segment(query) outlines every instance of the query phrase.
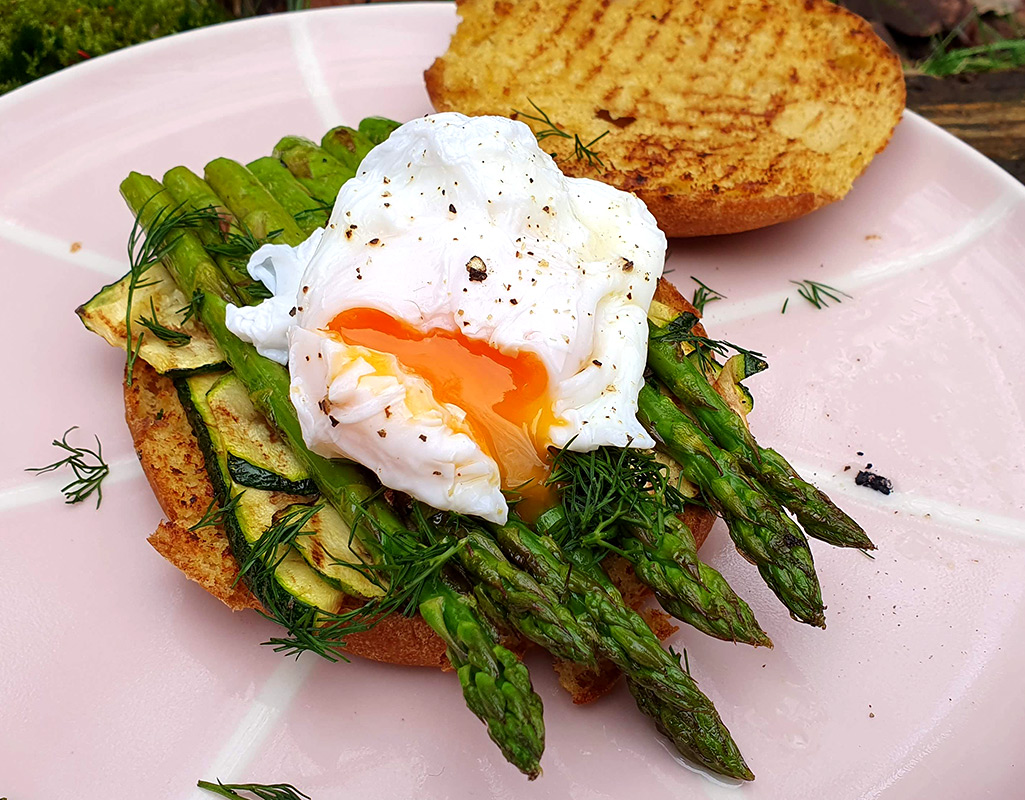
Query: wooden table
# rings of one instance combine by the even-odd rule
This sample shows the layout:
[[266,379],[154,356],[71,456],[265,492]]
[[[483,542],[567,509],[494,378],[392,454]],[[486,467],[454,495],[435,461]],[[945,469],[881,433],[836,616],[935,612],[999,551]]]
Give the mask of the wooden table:
[[908,106],[965,141],[993,160],[1021,181],[1025,183],[1025,69],[1003,72],[957,76],[940,79],[919,75],[907,75]]

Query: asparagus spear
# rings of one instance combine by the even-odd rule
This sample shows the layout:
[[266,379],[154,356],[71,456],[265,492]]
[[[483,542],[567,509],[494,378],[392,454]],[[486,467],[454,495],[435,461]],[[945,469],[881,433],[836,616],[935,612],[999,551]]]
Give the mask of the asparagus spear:
[[735,458],[712,443],[695,423],[653,385],[648,383],[641,390],[638,397],[639,415],[653,431],[668,453],[679,462],[684,477],[699,487],[706,497],[720,512],[739,551],[756,565],[764,579],[796,619],[822,628],[825,624],[820,589],[807,541],[798,527],[786,516],[753,479],[743,477]]
[[375,145],[368,137],[353,128],[345,126],[338,126],[328,131],[322,138],[321,147],[333,156],[341,163],[355,173],[360,163]]
[[836,546],[874,549],[874,544],[856,522],[834,505],[826,495],[801,477],[780,454],[773,450],[759,447],[742,418],[731,409],[714,389],[696,365],[682,354],[677,345],[667,338],[660,338],[664,332],[649,320],[648,365],[671,392],[681,400],[719,446],[736,456],[746,471],[753,476],[779,501],[795,514],[808,535]]
[[297,225],[292,215],[281,206],[253,174],[239,163],[227,158],[219,158],[210,162],[205,169],[206,181],[240,222],[259,240],[295,246],[302,243],[307,237]]
[[481,621],[471,600],[446,586],[439,580],[427,588],[428,597],[419,606],[420,615],[446,643],[448,657],[457,674],[468,708],[486,724],[489,736],[498,745],[506,759],[532,780],[542,773],[538,763],[544,748],[544,728],[541,699],[533,690],[527,668],[515,654],[497,643],[493,634]]
[[[660,592],[662,603],[675,615],[718,637],[758,644],[772,644],[758,626],[746,604],[732,592],[720,574],[697,561],[696,545],[686,526],[673,515],[667,515],[672,519],[660,541],[636,524],[628,548],[641,577]],[[594,642],[598,635],[592,627],[582,632],[579,622],[551,589],[545,589],[524,572],[509,564],[494,543],[471,525],[454,526],[465,545],[458,553],[462,567],[476,579],[475,592],[482,606],[555,655],[580,663],[593,664],[606,653]],[[663,707],[657,694],[648,698],[644,709],[658,708],[661,729],[674,729],[674,739],[686,754],[730,775],[743,773],[731,759],[735,744],[723,750],[721,744],[713,746],[728,763],[720,764],[702,743],[698,720],[669,722],[674,712]],[[647,644],[664,653],[645,623],[624,605],[617,613],[624,614],[641,630]],[[682,739],[682,730],[688,730],[699,742]],[[678,664],[668,657],[668,661],[679,673]],[[694,717],[690,709],[679,712]]]
[[649,453],[631,448],[601,448],[585,454],[562,450],[555,459],[550,480],[560,491],[562,507],[545,513],[542,524],[558,538],[588,545],[599,544],[620,553],[631,562],[638,577],[655,592],[660,604],[674,616],[715,637],[758,645],[772,645],[745,602],[738,597],[718,571],[699,561],[696,542],[688,526],[676,515],[684,510],[685,498],[670,484],[667,468]]
[[680,666],[679,659],[666,651],[640,615],[629,608],[601,570],[575,556],[571,563],[551,537],[538,535],[520,521],[512,518],[507,525],[494,528],[496,540],[511,560],[536,578],[538,583],[560,593],[571,612],[589,631],[597,653],[617,666],[631,682],[643,688],[646,702],[640,706],[643,712],[656,718],[682,754],[719,773],[747,780],[754,777],[710,700],[699,689],[695,681]]
[[459,559],[464,570],[474,578],[474,592],[483,607],[502,622],[514,628],[531,641],[543,647],[557,657],[592,666],[597,664],[598,658],[592,646],[589,634],[553,591],[542,586],[527,573],[513,566],[490,537],[471,523],[450,526],[453,533],[462,540],[464,546],[459,550]]
[[694,540],[688,529],[689,544],[683,537],[666,530],[657,541],[646,528],[628,528],[628,534],[619,542],[621,551],[631,563],[639,579],[653,590],[660,605],[672,616],[715,638],[758,646],[772,646],[772,642],[759,625],[747,603],[736,595],[723,576],[713,568],[699,561],[697,580],[684,565]]
[[358,127],[359,131],[370,139],[375,146],[386,140],[394,130],[400,127],[401,123],[395,121],[384,117],[367,117],[360,121]]
[[[197,229],[196,234],[233,288],[241,303],[248,304],[257,301],[265,296],[246,271],[249,249],[258,243],[240,229],[231,213],[204,180],[183,166],[171,168],[164,176],[164,186],[179,203],[185,203],[195,210],[210,208],[216,209],[221,218],[222,231],[216,230],[213,226]],[[232,247],[232,241],[241,243],[239,256],[216,251],[217,248]]]
[[[389,534],[405,533],[405,528],[388,505],[381,500],[365,470],[350,462],[316,456],[304,446],[299,421],[289,399],[289,377],[285,368],[258,355],[255,349],[229,332],[224,321],[226,300],[230,300],[230,286],[206,255],[199,240],[191,232],[183,232],[165,256],[165,264],[183,292],[203,291],[204,299],[200,311],[201,320],[224,351],[229,364],[248,389],[255,405],[275,424],[316,483],[369,552],[385,557]],[[533,691],[525,668],[514,655],[500,645],[470,603],[436,577],[424,586],[420,596],[425,618],[449,645],[450,654],[458,672],[468,706],[488,727],[488,732],[508,760],[532,778],[541,773],[539,763],[544,737],[540,698]],[[123,197],[144,226],[150,224],[157,212],[172,202],[161,185],[149,177],[132,172],[120,185]]]
[[355,169],[346,167],[327,151],[305,138],[294,136],[288,136],[281,139],[275,147],[273,153],[306,188],[315,199],[325,205],[333,204],[343,183],[355,175]]
[[302,185],[278,159],[268,156],[251,161],[247,167],[286,211],[291,214],[299,228],[307,235],[327,224],[329,209],[319,202],[313,199]]

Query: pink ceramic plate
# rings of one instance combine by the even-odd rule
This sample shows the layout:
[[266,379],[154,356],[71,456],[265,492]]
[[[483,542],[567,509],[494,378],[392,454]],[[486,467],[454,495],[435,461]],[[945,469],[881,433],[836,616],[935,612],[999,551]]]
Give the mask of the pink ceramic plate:
[[[177,36],[83,64],[0,99],[0,248],[6,374],[0,496],[0,797],[32,798],[197,797],[196,779],[290,781],[316,798],[618,798],[622,797],[883,798],[1022,796],[1025,701],[1020,671],[1025,654],[1025,532],[1021,364],[1025,362],[1025,191],[1004,173],[951,137],[910,114],[847,199],[800,221],[757,233],[672,244],[671,275],[689,294],[693,274],[728,297],[708,307],[711,331],[766,352],[773,367],[750,382],[759,399],[752,424],[864,524],[880,547],[875,559],[814,544],[829,611],[826,632],[793,623],[717,527],[703,552],[749,600],[777,646],[772,652],[730,645],[684,631],[673,640],[721,711],[759,778],[741,790],[711,781],[682,767],[622,690],[590,707],[574,708],[541,658],[530,659],[549,725],[543,777],[531,785],[504,763],[464,704],[452,675],[362,662],[332,665],[307,656],[296,663],[259,646],[274,628],[254,613],[232,614],[158,557],[144,540],[162,516],[141,474],[121,415],[122,356],[82,329],[71,310],[126,269],[125,243],[132,219],[116,192],[129,169],[158,175],[179,162],[198,170],[215,155],[257,158],[285,133],[319,136],[327,127],[377,113],[405,120],[430,110],[420,74],[446,46],[456,18],[451,5],[415,5],[278,15]],[[50,440],[74,424],[100,436],[113,469],[101,508],[63,505],[57,477],[29,477],[23,468],[52,461]],[[799,298],[790,280],[815,279],[847,291],[854,298],[820,311]],[[889,497],[855,485],[854,475],[869,462],[895,484]]]

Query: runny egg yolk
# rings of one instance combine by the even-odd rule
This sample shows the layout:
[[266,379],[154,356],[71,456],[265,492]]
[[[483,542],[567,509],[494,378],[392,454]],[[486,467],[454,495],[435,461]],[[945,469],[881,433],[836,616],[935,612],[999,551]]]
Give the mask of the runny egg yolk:
[[498,464],[503,489],[515,491],[522,500],[516,510],[529,520],[554,503],[554,496],[544,483],[549,471],[546,446],[549,428],[557,421],[552,411],[548,374],[540,358],[529,351],[507,356],[484,342],[470,339],[458,332],[439,330],[424,333],[376,309],[358,308],[343,311],[327,326],[347,343],[394,355],[403,366],[425,379],[430,384],[436,401],[457,406],[466,413],[466,420],[478,445]]

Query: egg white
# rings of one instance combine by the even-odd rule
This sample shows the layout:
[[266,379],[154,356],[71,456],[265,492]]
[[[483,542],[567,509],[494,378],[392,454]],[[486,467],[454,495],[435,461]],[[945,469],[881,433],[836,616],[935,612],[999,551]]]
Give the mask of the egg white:
[[529,352],[539,357],[547,372],[555,422],[541,444],[587,451],[603,445],[651,447],[654,443],[636,418],[636,401],[646,360],[647,310],[664,263],[666,241],[642,201],[600,182],[565,177],[525,125],[506,119],[445,113],[405,123],[366,157],[357,175],[341,188],[328,226],[314,252],[296,250],[283,260],[263,248],[251,260],[273,278],[277,299],[253,308],[232,309],[228,328],[279,361],[286,343],[294,402],[308,447],[324,455],[349,457],[376,471],[383,483],[437,507],[504,522],[508,513],[497,465],[472,438],[462,409],[437,402],[427,383],[397,362],[342,343],[325,329],[342,311],[358,308],[377,309],[422,331],[458,331],[508,355]]

